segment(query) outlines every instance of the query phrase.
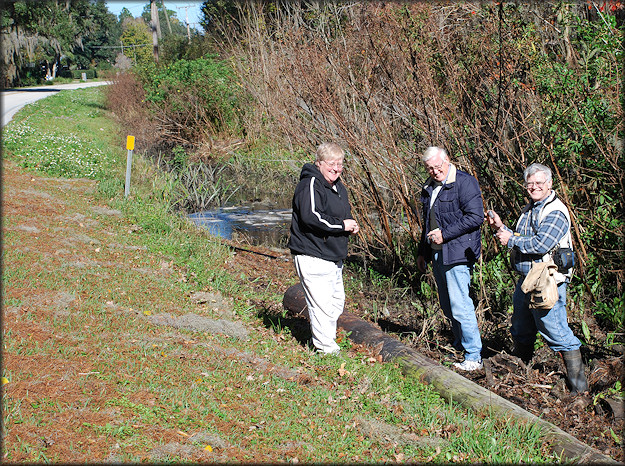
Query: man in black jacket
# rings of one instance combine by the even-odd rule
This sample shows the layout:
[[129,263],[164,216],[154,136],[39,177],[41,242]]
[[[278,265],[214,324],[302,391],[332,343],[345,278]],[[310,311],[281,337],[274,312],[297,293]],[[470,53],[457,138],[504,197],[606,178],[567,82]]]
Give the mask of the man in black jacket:
[[315,164],[305,163],[300,174],[300,180],[295,190],[292,203],[292,219],[288,246],[292,253],[297,273],[303,286],[310,319],[313,345],[322,353],[335,353],[340,351],[336,341],[337,320],[343,311],[345,296],[342,275],[343,262],[347,255],[348,237],[352,234],[357,234],[359,230],[358,224],[352,217],[346,189],[339,178],[343,169],[344,151],[337,143],[323,143],[317,149]]

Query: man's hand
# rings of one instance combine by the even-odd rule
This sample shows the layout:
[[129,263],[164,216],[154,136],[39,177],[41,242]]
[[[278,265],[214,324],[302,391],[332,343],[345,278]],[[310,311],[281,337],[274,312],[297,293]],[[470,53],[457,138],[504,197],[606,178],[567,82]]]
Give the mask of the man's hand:
[[351,219],[345,219],[343,222],[345,231],[349,232],[353,235],[357,234],[359,231],[359,226],[355,220]]
[[506,247],[510,238],[513,234],[512,232],[502,228],[495,233],[495,237],[499,239],[500,243]]
[[430,231],[427,235],[428,240],[432,243],[437,244],[441,244],[443,243],[443,239],[441,230],[438,227],[437,229]]
[[491,228],[502,229],[504,225],[498,214],[492,210],[489,210],[486,215],[486,219],[488,223]]
[[500,242],[503,246],[507,246],[508,240],[513,234],[512,232],[505,229],[502,221],[499,215],[495,212],[493,210],[489,210],[486,214],[486,219],[490,227],[497,229],[495,236]]

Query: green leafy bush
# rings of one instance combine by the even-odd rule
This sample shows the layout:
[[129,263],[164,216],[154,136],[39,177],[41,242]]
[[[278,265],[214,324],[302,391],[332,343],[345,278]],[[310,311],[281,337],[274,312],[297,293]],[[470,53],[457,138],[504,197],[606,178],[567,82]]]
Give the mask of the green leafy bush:
[[573,300],[577,301],[585,291],[596,305],[595,316],[612,329],[623,330],[622,310],[623,293],[618,274],[622,270],[623,232],[625,228],[622,191],[622,154],[617,141],[623,137],[622,111],[619,107],[619,93],[622,69],[622,34],[617,34],[616,16],[606,15],[602,21],[591,21],[564,9],[560,14],[571,26],[571,41],[577,52],[576,59],[563,60],[537,51],[530,55],[537,93],[540,98],[543,123],[536,146],[542,146],[542,152],[547,152],[556,170],[554,176],[558,183],[557,190],[573,207],[574,234],[579,245],[577,252],[581,260],[577,270],[586,286],[573,291]]
[[240,119],[242,104],[245,98],[233,72],[226,62],[215,57],[192,60],[183,60],[161,67],[147,65],[138,71],[146,92],[145,101],[150,103],[156,118],[159,122],[163,137],[172,141],[195,144],[208,140],[221,132],[240,134],[241,130]]

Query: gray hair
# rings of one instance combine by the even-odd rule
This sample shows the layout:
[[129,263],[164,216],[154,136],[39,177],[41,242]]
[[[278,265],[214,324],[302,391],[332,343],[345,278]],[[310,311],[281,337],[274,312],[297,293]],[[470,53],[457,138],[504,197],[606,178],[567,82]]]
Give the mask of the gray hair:
[[425,162],[436,156],[439,153],[443,161],[449,161],[447,152],[443,148],[432,146],[426,149],[423,154],[421,158],[422,162]]
[[340,159],[344,158],[345,154],[343,149],[336,143],[330,142],[320,144],[318,147],[316,153],[316,161],[333,160]]
[[549,181],[552,180],[552,172],[550,168],[542,164],[538,163],[533,163],[525,169],[523,176],[525,181],[527,182],[528,178],[538,172],[544,173],[545,177],[545,181]]

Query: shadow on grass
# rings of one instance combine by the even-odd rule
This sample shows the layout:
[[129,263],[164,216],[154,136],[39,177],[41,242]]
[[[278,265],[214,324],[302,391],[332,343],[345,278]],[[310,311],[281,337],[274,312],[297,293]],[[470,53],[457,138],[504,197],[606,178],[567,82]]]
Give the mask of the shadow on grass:
[[312,336],[309,323],[304,317],[299,317],[285,316],[260,312],[259,315],[263,320],[263,325],[267,328],[273,329],[276,333],[280,333],[287,328],[290,333],[302,347],[313,349],[311,341]]

